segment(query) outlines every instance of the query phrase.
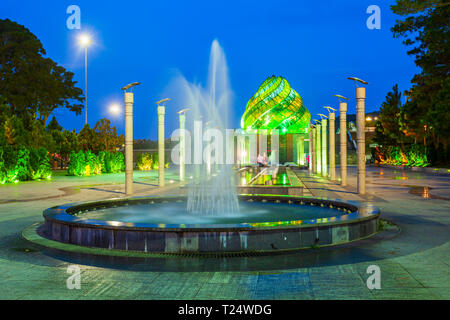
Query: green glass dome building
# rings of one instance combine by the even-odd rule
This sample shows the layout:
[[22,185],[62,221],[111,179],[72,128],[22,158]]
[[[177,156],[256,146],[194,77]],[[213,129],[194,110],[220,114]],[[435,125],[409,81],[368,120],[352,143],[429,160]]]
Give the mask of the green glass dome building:
[[241,125],[242,129],[246,130],[253,129],[259,130],[264,129],[270,130],[279,129],[281,134],[291,133],[292,134],[308,133],[311,116],[310,113],[304,105],[301,97],[290,85],[286,79],[282,77],[273,76],[266,79],[259,88],[255,95],[248,101],[245,112],[242,118]]

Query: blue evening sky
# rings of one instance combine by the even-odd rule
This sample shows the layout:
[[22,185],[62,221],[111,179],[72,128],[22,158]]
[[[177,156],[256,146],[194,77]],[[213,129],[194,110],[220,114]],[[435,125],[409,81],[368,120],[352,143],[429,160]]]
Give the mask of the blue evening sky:
[[[148,1],[20,0],[2,0],[0,4],[0,18],[8,18],[24,25],[40,39],[49,57],[74,73],[80,88],[84,89],[84,53],[77,48],[76,38],[79,31],[66,29],[67,6],[75,4],[81,8],[82,31],[87,31],[94,36],[95,45],[89,49],[88,76],[89,123],[92,127],[102,117],[109,117],[120,132],[124,131],[123,118],[110,116],[108,106],[114,102],[123,103],[121,87],[130,82],[141,81],[142,85],[135,90],[135,138],[157,138],[155,101],[164,97],[164,91],[178,70],[190,81],[206,82],[210,47],[213,40],[218,39],[226,54],[234,97],[233,104],[233,126],[238,127],[247,102],[265,78],[272,75],[282,75],[301,96],[313,115],[324,112],[323,106],[330,105],[336,107],[337,100],[331,95],[338,93],[350,98],[349,113],[355,113],[354,84],[345,78],[355,76],[368,81],[366,111],[378,110],[388,92],[396,82],[402,91],[410,87],[410,80],[418,70],[400,39],[394,39],[390,30],[397,18],[389,9],[394,0],[290,1],[243,0],[177,1]],[[76,117],[69,112],[57,111],[56,118],[65,128],[80,130],[84,123],[84,115]],[[366,27],[367,7],[373,4],[381,7],[381,30],[370,30]],[[176,112],[182,108],[168,103],[167,108],[168,133],[177,126]]]

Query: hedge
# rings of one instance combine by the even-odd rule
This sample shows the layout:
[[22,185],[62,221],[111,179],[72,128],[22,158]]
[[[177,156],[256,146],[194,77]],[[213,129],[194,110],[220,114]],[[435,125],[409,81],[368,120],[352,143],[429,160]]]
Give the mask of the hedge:
[[99,152],[98,156],[90,151],[83,152],[82,150],[77,153],[73,151],[70,156],[68,171],[68,175],[73,176],[85,176],[98,175],[104,173],[116,173],[124,171],[125,167],[124,158],[123,154],[119,152],[114,153],[103,151]]
[[[159,168],[159,158],[158,153],[152,153],[154,154],[146,153],[141,153],[140,155],[139,153],[136,163],[136,168],[143,171],[156,170]],[[169,163],[166,163],[165,168],[169,168]]]
[[423,145],[413,144],[405,146],[405,151],[402,151],[399,146],[390,146],[382,148],[377,150],[377,158],[381,164],[398,165],[402,165],[420,167],[425,167],[430,165],[427,156],[427,150]]
[[49,154],[47,150],[43,148],[23,148],[16,150],[10,147],[0,147],[0,184],[11,183],[16,183],[20,181],[50,179],[52,175],[49,158]]

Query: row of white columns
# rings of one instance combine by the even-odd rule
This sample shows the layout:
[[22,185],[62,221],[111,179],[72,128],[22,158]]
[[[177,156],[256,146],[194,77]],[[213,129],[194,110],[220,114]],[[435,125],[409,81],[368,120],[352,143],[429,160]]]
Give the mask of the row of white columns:
[[[324,177],[329,177],[331,181],[336,181],[335,154],[335,113],[330,111],[329,114],[329,140],[327,140],[327,120],[323,119],[311,125],[309,136],[309,144],[310,156],[309,171],[315,174],[319,174]],[[365,164],[366,160],[365,155],[365,87],[356,87],[357,113],[356,121],[357,125],[357,157],[358,161],[357,180],[357,190],[358,194],[366,194],[365,179]],[[340,118],[340,165],[341,185],[346,187],[347,183],[347,103],[340,100],[339,106]],[[354,78],[349,79],[357,81],[367,84],[367,82]],[[329,156],[329,171],[328,173],[327,155]],[[346,100],[343,96],[336,96]],[[327,153],[327,141],[328,143],[329,148]]]
[[[125,114],[125,194],[128,196],[133,194],[133,110],[134,96],[133,92],[128,92],[126,91],[141,83],[136,82],[128,85],[123,88],[124,91]],[[157,107],[158,119],[158,155],[159,159],[158,172],[158,181],[159,187],[164,187],[165,183],[164,171],[165,165],[165,107],[163,103],[171,99],[165,99],[157,102],[158,108]],[[184,161],[183,157],[184,153],[184,148],[181,153],[182,161],[183,165],[180,168],[180,179],[184,180]],[[180,127],[184,128],[185,119],[184,114],[180,114]],[[182,141],[181,145],[184,146],[184,134],[182,129],[182,135],[179,139]]]
[[[323,119],[312,127],[309,133],[309,143],[310,157],[309,170],[315,174],[320,173],[323,177],[328,177],[327,154],[327,120]],[[140,83],[135,83],[123,88],[125,91],[125,144],[125,189],[126,195],[130,195],[134,192],[132,186],[133,180],[133,107],[134,97],[132,92],[126,92],[127,89]],[[358,167],[357,188],[358,194],[365,194],[365,87],[356,87],[357,111],[357,149]],[[340,152],[341,186],[347,186],[347,123],[346,119],[347,103],[340,101],[339,109],[340,115]],[[170,99],[165,99],[158,102],[158,144],[159,166],[158,182],[160,187],[164,187],[165,148],[164,141],[164,135],[165,107],[163,103]],[[330,128],[329,147],[330,169],[330,179],[335,182],[335,116],[334,112],[329,112]],[[185,178],[184,155],[185,150],[180,150],[180,181],[184,182]],[[185,109],[180,114],[180,129],[184,129],[185,125]],[[300,159],[304,159],[304,140],[300,140],[298,147],[300,147]],[[181,130],[182,134],[180,137],[182,149],[184,149],[184,130]],[[351,78],[350,79],[361,82],[367,85],[367,83],[359,79]]]

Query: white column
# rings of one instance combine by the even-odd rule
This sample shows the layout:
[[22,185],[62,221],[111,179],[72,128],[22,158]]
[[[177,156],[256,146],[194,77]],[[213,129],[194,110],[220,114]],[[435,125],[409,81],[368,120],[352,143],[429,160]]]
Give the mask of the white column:
[[316,155],[317,171],[316,173],[321,175],[322,173],[322,158],[321,139],[321,125],[319,122],[316,126]]
[[329,113],[329,153],[330,173],[330,180],[334,182],[336,178],[335,173],[335,113],[333,112],[334,113]]
[[347,107],[347,103],[342,102],[339,104],[340,118],[340,161],[341,183],[342,187],[347,185],[347,122],[346,117]]
[[356,118],[357,126],[357,149],[358,167],[357,186],[357,190],[358,194],[366,194],[365,179],[366,172],[365,165],[366,160],[365,155],[365,87],[360,87],[356,88],[357,110],[357,120]]
[[158,106],[158,150],[159,162],[158,181],[159,187],[164,187],[165,183],[164,178],[165,156],[165,144],[164,137],[165,133],[164,131],[165,111],[165,107],[163,106]]
[[317,145],[316,138],[316,134],[317,130],[316,127],[313,127],[312,130],[312,157],[311,161],[312,161],[313,172],[314,174],[317,173],[317,168],[316,155],[317,157],[316,151]]
[[125,108],[125,191],[126,195],[133,195],[133,108],[134,96],[132,92],[125,92],[124,96]]
[[322,138],[321,142],[322,150],[322,176],[324,177],[328,177],[328,173],[327,154],[327,122],[326,118],[321,120],[322,126]]
[[312,139],[313,141],[312,135],[313,129],[311,128],[309,128],[309,171],[311,174],[313,169],[312,160]]
[[304,145],[304,136],[302,136],[298,138],[297,143],[297,163],[302,166],[306,165],[305,164],[305,160]]

